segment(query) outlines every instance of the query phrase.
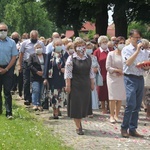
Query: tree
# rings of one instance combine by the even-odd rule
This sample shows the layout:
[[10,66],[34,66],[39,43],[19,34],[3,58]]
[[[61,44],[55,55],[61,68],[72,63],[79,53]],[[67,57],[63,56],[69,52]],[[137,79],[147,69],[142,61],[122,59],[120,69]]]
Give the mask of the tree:
[[127,25],[128,27],[127,22],[127,18],[126,14],[127,6],[127,1],[125,0],[119,1],[121,0],[117,0],[113,1],[114,8],[113,21],[114,19],[115,29],[115,36],[122,36],[126,38],[127,38]]
[[[28,2],[24,3],[24,0],[12,0],[12,2],[7,4],[5,7],[5,21],[9,26],[10,33],[11,32],[16,31],[20,33],[21,34],[25,32],[29,32],[34,29],[39,31],[39,34],[46,37],[50,37],[50,36],[54,30],[54,24],[48,20],[47,12],[43,9],[45,8],[41,8],[41,2]],[[13,14],[13,18],[12,16]]]
[[130,23],[128,27],[128,32],[132,29],[137,29],[142,33],[142,37],[147,39],[150,40],[150,25],[145,23],[144,24],[141,22],[136,22],[134,21]]
[[96,23],[96,33],[99,33],[100,35],[105,34],[107,33],[108,19],[107,7],[108,3],[109,0],[104,0],[106,1],[100,0],[101,1],[93,0],[70,0],[72,1],[66,0],[42,0],[43,4],[43,5],[47,10],[49,13],[49,17],[54,21],[55,21],[57,26],[60,27],[63,25],[67,25],[71,27],[72,26],[75,33],[75,36],[78,36],[78,31],[82,26],[82,25],[86,20],[90,20],[94,19]]

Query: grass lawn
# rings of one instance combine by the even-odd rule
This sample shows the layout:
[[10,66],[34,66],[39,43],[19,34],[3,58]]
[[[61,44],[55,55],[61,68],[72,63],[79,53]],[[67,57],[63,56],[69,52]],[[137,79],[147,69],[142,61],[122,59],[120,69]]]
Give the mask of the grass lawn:
[[14,119],[10,120],[8,120],[5,116],[5,112],[4,110],[2,115],[0,115],[0,150],[70,150],[73,148],[69,148],[63,145],[63,142],[58,138],[60,137],[54,137],[51,135],[51,131],[44,126],[42,122],[38,121],[37,119],[33,117],[33,115],[28,112],[25,108],[18,106],[15,104],[13,104],[13,113]]

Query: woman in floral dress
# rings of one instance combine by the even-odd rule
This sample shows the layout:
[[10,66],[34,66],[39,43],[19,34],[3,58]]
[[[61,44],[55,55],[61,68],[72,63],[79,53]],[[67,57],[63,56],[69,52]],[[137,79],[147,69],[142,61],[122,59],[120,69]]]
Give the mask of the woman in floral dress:
[[64,64],[64,59],[62,51],[62,41],[61,39],[58,39],[54,40],[54,51],[48,54],[46,58],[44,72],[44,84],[47,84],[48,81],[51,93],[51,100],[53,111],[53,117],[54,119],[58,119],[58,116],[60,112],[59,108],[62,107],[64,102],[62,96],[62,90],[65,85],[64,76],[64,68],[65,62]]

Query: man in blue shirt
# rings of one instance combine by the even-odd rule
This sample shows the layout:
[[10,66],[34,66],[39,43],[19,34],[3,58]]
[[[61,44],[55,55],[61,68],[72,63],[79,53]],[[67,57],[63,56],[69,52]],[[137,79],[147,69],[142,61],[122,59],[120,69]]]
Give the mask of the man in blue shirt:
[[10,92],[12,88],[13,82],[14,66],[16,59],[17,54],[18,56],[18,50],[16,49],[16,45],[14,40],[13,40],[7,36],[8,28],[6,24],[2,23],[0,23],[0,114],[2,114],[2,85],[3,87],[5,101],[6,111],[6,117],[9,119],[13,118],[12,117],[12,99],[11,92]]

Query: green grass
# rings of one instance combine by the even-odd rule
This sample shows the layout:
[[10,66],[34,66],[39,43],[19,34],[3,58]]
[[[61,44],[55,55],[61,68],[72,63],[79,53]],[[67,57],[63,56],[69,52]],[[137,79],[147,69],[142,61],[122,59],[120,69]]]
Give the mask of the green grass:
[[17,104],[13,104],[13,113],[14,119],[10,120],[9,120],[6,118],[4,112],[1,116],[0,114],[0,150],[70,150],[73,148],[69,148],[63,145],[63,142],[58,138],[60,137],[54,137],[51,133],[50,129],[46,128],[46,126],[44,126],[42,122],[39,121],[31,114],[24,108],[16,105]]

